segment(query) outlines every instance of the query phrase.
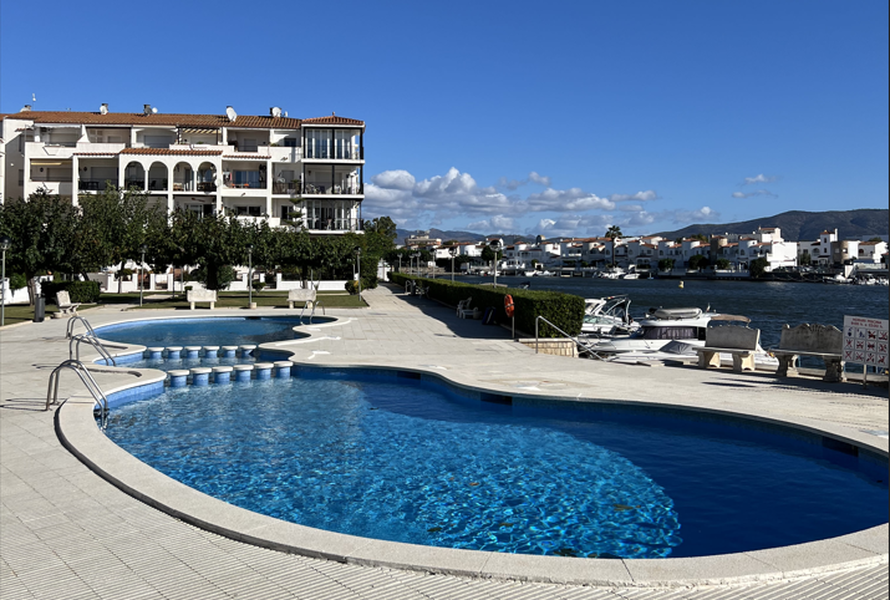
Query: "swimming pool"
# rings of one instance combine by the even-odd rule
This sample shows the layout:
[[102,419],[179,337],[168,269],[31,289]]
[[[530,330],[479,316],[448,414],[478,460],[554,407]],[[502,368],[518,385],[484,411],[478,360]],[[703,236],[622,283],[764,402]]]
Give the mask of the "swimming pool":
[[[110,341],[148,346],[232,344],[260,343],[297,338],[303,336],[293,329],[299,326],[306,326],[309,318],[291,317],[220,317],[140,320],[109,325],[96,328],[95,333],[99,338]],[[312,322],[316,324],[334,320],[326,317],[313,317]]]
[[524,404],[517,398],[467,392],[431,377],[405,371],[298,369],[295,377],[285,380],[170,390],[160,396],[113,409],[107,435],[146,463],[194,488],[244,508],[314,527],[374,538],[448,547],[539,554],[596,557],[702,556],[787,545],[844,534],[887,522],[887,460],[816,436],[782,428],[673,410],[598,404],[570,409],[559,403]]

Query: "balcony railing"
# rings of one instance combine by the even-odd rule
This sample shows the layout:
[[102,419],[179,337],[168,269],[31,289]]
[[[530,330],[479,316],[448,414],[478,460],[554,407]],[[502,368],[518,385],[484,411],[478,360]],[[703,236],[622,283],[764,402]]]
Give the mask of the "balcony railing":
[[313,183],[306,183],[305,186],[304,194],[309,195],[358,195],[363,194],[363,185],[348,185],[344,186],[338,185],[332,185]]
[[[98,191],[105,190],[107,186],[105,185],[110,182],[104,179],[102,180],[88,180],[81,179],[78,186],[79,190],[84,191]],[[114,184],[112,181],[111,183],[113,186]]]
[[212,182],[199,182],[197,185],[197,191],[204,192],[215,192],[217,188],[216,184]]
[[[344,218],[338,219],[305,219],[304,222],[307,229],[314,231],[360,231],[364,228],[362,219]],[[302,223],[298,218],[294,223],[298,226]]]
[[265,182],[247,182],[239,183],[229,182],[225,182],[224,185],[226,188],[235,189],[265,189],[266,187]]
[[315,148],[310,142],[306,148],[304,158],[309,159],[332,160],[362,160],[361,152],[358,148],[348,149]]
[[136,187],[136,188],[144,190],[145,188],[145,179],[125,179],[125,188],[128,189],[132,187]]
[[151,179],[149,186],[149,190],[160,191],[167,190],[168,183],[168,179]]
[[297,194],[301,193],[301,185],[299,181],[295,182],[273,182],[273,194]]

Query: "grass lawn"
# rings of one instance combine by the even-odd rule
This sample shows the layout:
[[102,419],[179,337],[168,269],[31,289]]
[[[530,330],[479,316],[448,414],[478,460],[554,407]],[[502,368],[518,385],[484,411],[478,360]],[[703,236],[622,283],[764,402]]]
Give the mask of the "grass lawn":
[[[189,310],[189,304],[181,293],[174,299],[162,292],[151,292],[143,294],[143,306],[139,307],[139,293],[111,294],[101,294],[98,305],[82,305],[77,311],[82,312],[98,306],[123,304],[134,305],[130,310],[172,309]],[[362,308],[368,305],[359,299],[357,295],[350,295],[343,292],[318,292],[317,297],[318,301],[324,309],[333,308]],[[259,308],[275,308],[288,309],[287,292],[265,291],[253,293],[253,300]],[[5,309],[5,321],[7,325],[33,320],[34,308],[27,305],[7,305]],[[248,292],[220,292],[216,308],[247,308],[249,297]],[[58,312],[56,304],[46,303],[46,318],[51,318],[52,313]],[[208,310],[207,303],[198,303],[195,311]]]

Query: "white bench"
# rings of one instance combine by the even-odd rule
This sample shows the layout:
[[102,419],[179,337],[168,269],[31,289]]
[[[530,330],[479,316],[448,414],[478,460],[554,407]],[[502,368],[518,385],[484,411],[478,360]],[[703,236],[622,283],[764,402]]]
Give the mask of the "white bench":
[[190,310],[195,310],[195,304],[198,302],[208,302],[210,310],[213,310],[216,302],[217,302],[217,293],[215,290],[197,289],[187,290],[187,300],[190,305]]
[[68,291],[59,291],[56,295],[56,302],[61,315],[75,315],[80,303],[71,303],[70,296]]
[[291,289],[288,293],[288,308],[293,310],[295,302],[301,302],[305,308],[311,308],[316,300],[316,289]]
[[825,369],[823,380],[827,382],[839,382],[845,380],[842,356],[843,340],[843,333],[836,327],[830,325],[812,324],[801,324],[794,328],[786,324],[782,328],[779,347],[770,351],[779,359],[779,365],[776,372],[777,377],[785,377],[792,376],[797,374],[795,363],[799,356],[810,356],[822,359]]
[[704,347],[695,348],[699,359],[698,367],[704,368],[720,366],[720,353],[731,354],[733,363],[732,370],[739,373],[745,370],[755,370],[754,355],[759,343],[760,335],[760,330],[747,327],[728,325],[709,327],[706,331],[706,341]]

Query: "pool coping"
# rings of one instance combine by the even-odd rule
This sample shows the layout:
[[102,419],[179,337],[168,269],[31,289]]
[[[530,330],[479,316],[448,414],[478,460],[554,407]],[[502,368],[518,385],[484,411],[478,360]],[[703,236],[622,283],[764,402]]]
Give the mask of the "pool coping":
[[[452,549],[384,541],[320,530],[279,520],[225,503],[165,476],[116,445],[95,425],[92,399],[74,396],[63,403],[55,417],[56,431],[64,446],[104,479],[149,505],[186,522],[226,537],[266,548],[350,564],[403,569],[460,576],[568,584],[683,587],[692,585],[735,584],[792,579],[860,567],[888,563],[890,523],[840,536],[802,544],[754,551],[701,557],[651,559],[598,559],[511,554]],[[788,426],[844,440],[887,458],[889,440],[844,428],[811,423],[804,419],[784,420],[754,411],[742,412],[704,407],[690,407],[667,402],[621,400],[618,404],[661,407],[740,417]],[[313,368],[325,367],[415,371],[464,389],[496,393],[503,391],[460,380],[460,374],[416,367],[406,368],[376,363],[326,365],[290,358],[295,364]],[[108,395],[162,382],[164,376],[155,370],[144,370],[145,379],[110,390]],[[524,393],[511,395],[528,399],[589,402],[606,402],[595,398],[562,397],[559,393]],[[260,345],[276,352],[288,352],[278,341]],[[138,351],[139,346],[130,346],[122,355]],[[319,326],[336,326],[334,321]]]

